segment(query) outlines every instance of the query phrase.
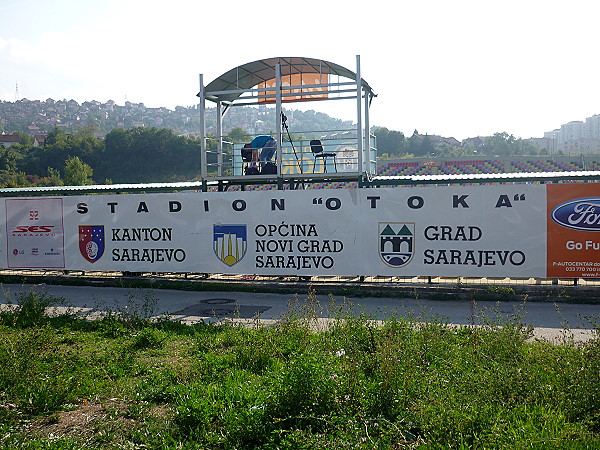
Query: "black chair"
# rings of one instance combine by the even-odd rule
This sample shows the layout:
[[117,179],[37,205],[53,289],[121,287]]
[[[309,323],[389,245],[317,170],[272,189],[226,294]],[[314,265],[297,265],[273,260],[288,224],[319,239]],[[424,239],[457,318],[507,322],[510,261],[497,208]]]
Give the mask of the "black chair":
[[[327,173],[327,158],[332,157],[334,164],[335,172],[337,172],[336,153],[334,152],[324,152],[323,146],[321,140],[311,140],[310,143],[311,150],[315,159],[315,163],[316,163],[317,158],[323,158],[324,172]],[[316,164],[314,164],[313,167],[313,174],[314,172],[314,168]]]

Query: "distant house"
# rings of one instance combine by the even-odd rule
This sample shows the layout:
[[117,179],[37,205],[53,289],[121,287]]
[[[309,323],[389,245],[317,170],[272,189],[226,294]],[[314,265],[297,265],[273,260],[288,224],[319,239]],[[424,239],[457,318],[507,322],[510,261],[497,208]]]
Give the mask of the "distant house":
[[441,147],[445,144],[455,148],[460,146],[460,142],[456,139],[453,137],[444,137],[436,135],[431,135],[429,136],[428,136],[432,142],[432,143],[436,149],[437,148]]
[[103,108],[107,111],[113,112],[114,111],[115,103],[113,100],[108,100],[103,106]]
[[20,142],[20,136],[12,134],[1,134],[0,137],[0,145],[6,148],[10,147],[15,144],[19,144]]
[[40,134],[36,134],[35,136],[34,134],[34,141],[33,146],[36,147],[42,146],[45,144],[47,136],[45,135]]
[[485,140],[481,137],[475,137],[471,138],[467,138],[462,141],[462,147],[471,147],[478,150],[481,149],[485,146]]
[[453,137],[448,138],[437,135],[432,135],[424,134],[426,135],[419,134],[415,135],[418,140],[418,142],[422,142],[426,137],[430,141],[434,149],[439,149],[446,145],[456,148],[460,146],[460,142]]

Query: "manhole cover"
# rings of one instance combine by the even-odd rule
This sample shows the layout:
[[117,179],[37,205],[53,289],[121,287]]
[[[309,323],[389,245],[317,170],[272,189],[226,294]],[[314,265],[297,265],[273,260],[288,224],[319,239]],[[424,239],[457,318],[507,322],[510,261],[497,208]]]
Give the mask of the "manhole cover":
[[215,305],[226,304],[233,303],[236,301],[232,299],[222,298],[214,298],[212,299],[201,300],[199,303]]

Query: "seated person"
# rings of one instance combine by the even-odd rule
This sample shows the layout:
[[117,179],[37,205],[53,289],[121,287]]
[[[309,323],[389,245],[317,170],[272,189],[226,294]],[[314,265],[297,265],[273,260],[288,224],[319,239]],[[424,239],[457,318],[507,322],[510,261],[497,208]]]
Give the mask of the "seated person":
[[246,175],[255,175],[259,174],[258,165],[257,166],[258,156],[258,151],[252,149],[252,145],[250,143],[246,143],[241,150],[241,155],[243,163],[244,173]]
[[255,161],[254,154],[252,147],[250,143],[247,143],[242,147],[241,152],[242,161],[245,162]]
[[256,158],[261,161],[261,167],[264,167],[267,161],[271,161],[271,160],[277,149],[277,144],[275,140],[272,136],[268,135],[259,135],[252,140],[251,144],[253,153],[253,157],[258,154],[260,148],[260,156]]

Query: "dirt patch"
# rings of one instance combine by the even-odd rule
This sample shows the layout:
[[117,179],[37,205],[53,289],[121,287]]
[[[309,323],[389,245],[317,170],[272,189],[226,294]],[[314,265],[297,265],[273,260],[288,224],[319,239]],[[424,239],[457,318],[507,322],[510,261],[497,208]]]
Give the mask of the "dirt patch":
[[[128,431],[138,427],[144,420],[140,417],[132,417],[130,405],[114,400],[103,403],[84,403],[72,410],[57,412],[49,416],[40,418],[31,423],[29,432],[34,435],[47,438],[71,437],[81,441],[100,438],[108,432],[112,434]],[[169,414],[168,407],[153,407],[146,410],[145,415],[150,415],[161,418],[166,418]]]

